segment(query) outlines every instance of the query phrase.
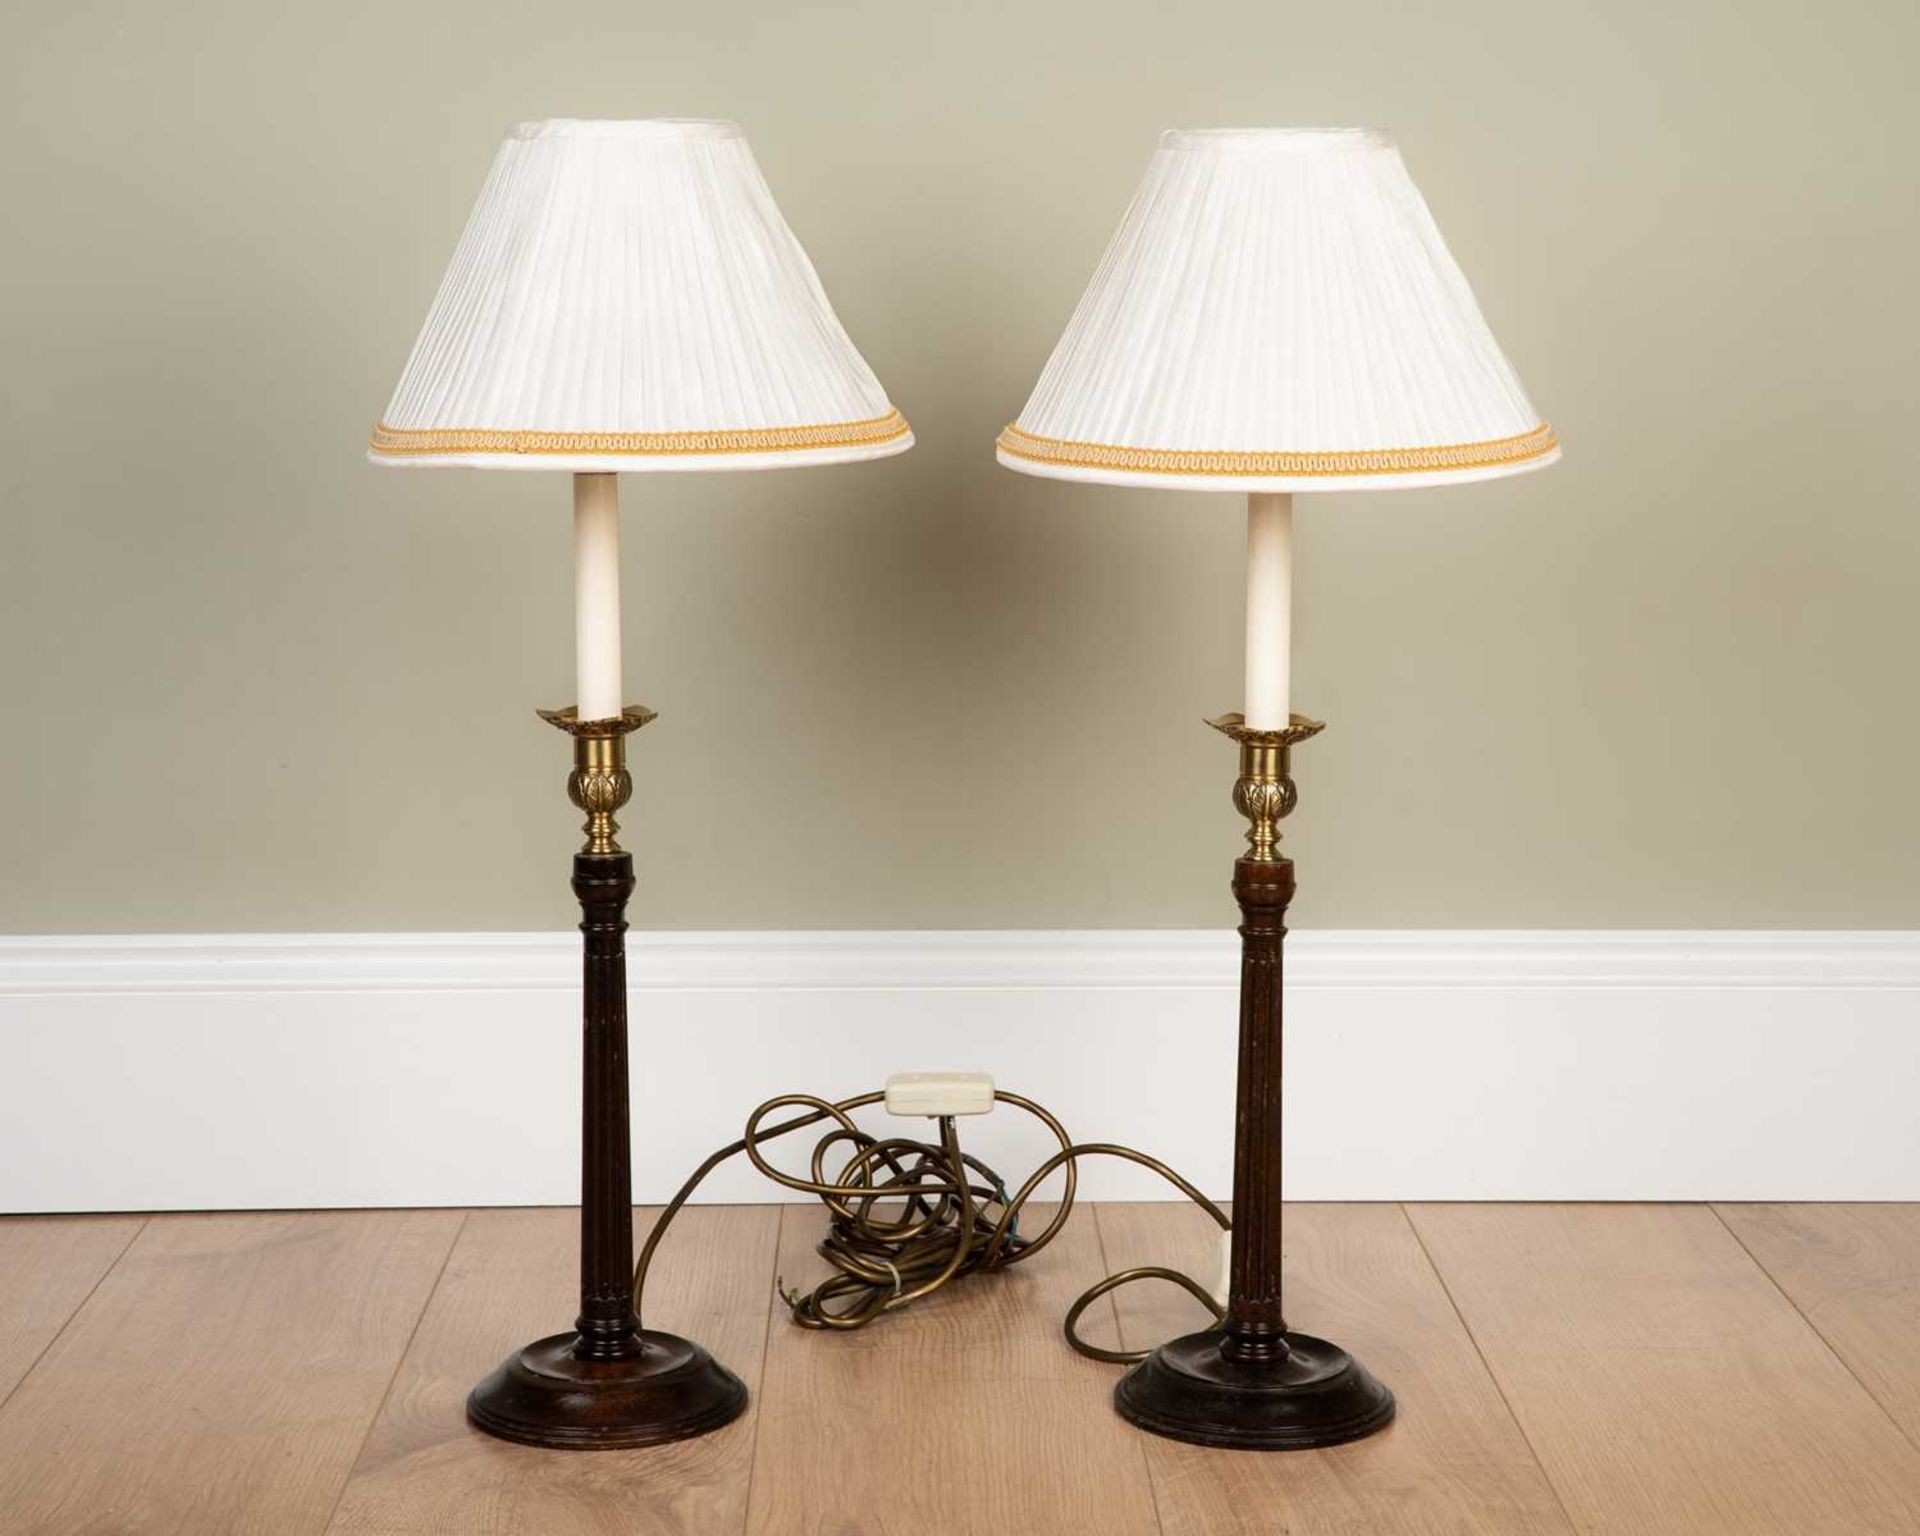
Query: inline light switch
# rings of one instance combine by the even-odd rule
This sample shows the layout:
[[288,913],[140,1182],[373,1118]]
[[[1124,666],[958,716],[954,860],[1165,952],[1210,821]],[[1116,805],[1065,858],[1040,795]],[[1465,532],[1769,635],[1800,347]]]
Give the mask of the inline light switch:
[[906,1072],[889,1075],[885,1085],[885,1107],[889,1113],[899,1116],[942,1117],[986,1114],[994,1104],[994,1080],[990,1074],[955,1072]]

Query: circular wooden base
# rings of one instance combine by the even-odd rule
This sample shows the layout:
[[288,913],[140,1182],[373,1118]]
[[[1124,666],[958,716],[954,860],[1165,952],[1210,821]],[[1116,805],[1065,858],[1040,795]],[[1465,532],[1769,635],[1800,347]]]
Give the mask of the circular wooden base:
[[743,1413],[749,1398],[744,1384],[698,1345],[673,1335],[649,1330],[641,1333],[642,1349],[631,1359],[608,1361],[578,1359],[573,1352],[576,1334],[560,1334],[535,1342],[513,1355],[474,1389],[467,1402],[467,1416],[475,1426],[500,1438],[549,1448],[592,1449],[648,1446],[694,1437],[721,1427]]
[[1223,1333],[1212,1331],[1172,1339],[1130,1370],[1115,1388],[1115,1405],[1121,1415],[1139,1427],[1173,1439],[1221,1448],[1276,1450],[1322,1447],[1361,1438],[1390,1424],[1396,1410],[1392,1394],[1339,1346],[1307,1335],[1288,1333],[1289,1356],[1279,1362],[1245,1363],[1222,1356]]

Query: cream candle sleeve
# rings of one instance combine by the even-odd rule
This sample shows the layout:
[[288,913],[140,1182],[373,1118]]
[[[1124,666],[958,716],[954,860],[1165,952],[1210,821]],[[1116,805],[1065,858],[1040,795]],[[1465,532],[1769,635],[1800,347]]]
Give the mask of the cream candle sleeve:
[[611,719],[622,713],[622,700],[618,502],[618,478],[615,474],[583,473],[573,476],[574,492],[576,625],[576,715],[583,720]]
[[1249,727],[1266,730],[1284,729],[1290,718],[1290,647],[1292,563],[1292,495],[1287,493],[1255,493],[1248,496],[1247,586],[1244,720]]

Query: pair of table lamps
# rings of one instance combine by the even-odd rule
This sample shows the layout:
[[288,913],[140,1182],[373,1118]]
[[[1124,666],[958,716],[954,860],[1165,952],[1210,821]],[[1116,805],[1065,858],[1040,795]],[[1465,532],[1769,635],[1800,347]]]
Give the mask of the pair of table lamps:
[[[1245,706],[1209,722],[1239,745],[1233,801],[1250,825],[1233,877],[1243,936],[1229,1297],[1221,1326],[1165,1343],[1118,1383],[1116,1408],[1143,1429],[1198,1444],[1269,1449],[1327,1445],[1369,1434],[1392,1419],[1392,1394],[1338,1346],[1287,1327],[1281,1304],[1282,941],[1295,880],[1277,826],[1295,803],[1290,751],[1323,727],[1289,707],[1292,493],[1430,486],[1520,473],[1553,463],[1560,449],[1497,346],[1389,136],[1368,129],[1170,131],[1024,409],[996,445],[1000,463],[1027,474],[1110,485],[1245,494],[1248,510]],[[471,1394],[468,1417],[487,1432],[536,1445],[585,1448],[653,1444],[708,1432],[745,1409],[746,1387],[697,1344],[643,1326],[634,1309],[624,919],[635,876],[613,819],[631,795],[625,738],[654,717],[622,698],[616,474],[784,468],[876,459],[908,450],[914,437],[841,326],[736,126],[723,121],[551,121],[522,125],[502,145],[369,452],[379,465],[561,471],[575,476],[577,703],[542,715],[574,739],[569,796],[587,817],[572,882],[583,911],[583,1136],[580,1312],[573,1328],[518,1350]]]

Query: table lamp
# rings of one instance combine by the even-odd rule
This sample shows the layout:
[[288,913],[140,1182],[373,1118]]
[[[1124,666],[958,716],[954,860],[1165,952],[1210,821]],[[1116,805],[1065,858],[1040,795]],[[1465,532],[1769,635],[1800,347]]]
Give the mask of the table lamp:
[[631,796],[625,738],[655,716],[622,700],[616,473],[766,469],[866,460],[905,451],[913,436],[835,317],[808,258],[781,216],[742,133],[728,121],[551,121],[522,124],[502,144],[387,410],[373,432],[368,456],[379,465],[552,471],[572,474],[575,541],[577,704],[541,714],[574,740],[569,797],[587,817],[571,883],[584,915],[580,1308],[574,1329],[528,1344],[473,1390],[469,1420],[494,1435],[543,1446],[586,1448],[646,1445],[703,1434],[744,1410],[746,1387],[696,1343],[644,1327],[634,1311],[624,911],[634,885],[632,857],[617,844],[615,815]]
[[1497,346],[1389,135],[1365,129],[1169,131],[1022,413],[997,441],[999,462],[1028,474],[1102,484],[1245,494],[1248,507],[1245,710],[1208,721],[1240,747],[1233,803],[1251,825],[1232,880],[1243,922],[1229,1302],[1220,1326],[1163,1344],[1116,1385],[1117,1411],[1140,1427],[1180,1440],[1226,1447],[1281,1449],[1337,1444],[1383,1428],[1395,1413],[1393,1395],[1338,1345],[1287,1328],[1281,1305],[1282,942],[1295,873],[1279,850],[1279,822],[1295,805],[1290,750],[1324,727],[1289,708],[1289,644],[1293,493],[1434,486],[1514,474],[1552,464],[1560,450]]

